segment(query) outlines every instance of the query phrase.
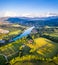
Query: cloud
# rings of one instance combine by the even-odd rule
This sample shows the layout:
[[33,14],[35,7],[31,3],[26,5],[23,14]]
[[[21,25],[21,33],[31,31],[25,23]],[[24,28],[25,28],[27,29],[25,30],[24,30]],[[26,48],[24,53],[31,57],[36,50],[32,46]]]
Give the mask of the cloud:
[[14,12],[8,11],[7,11],[4,13],[4,17],[14,17],[18,15]]
[[56,13],[49,13],[51,12],[43,13],[39,13],[41,12],[35,13],[25,12],[23,13],[10,11],[5,11],[7,12],[0,12],[0,17],[17,17],[15,16],[20,17],[18,16],[23,17],[21,16],[28,17],[45,17],[54,16],[58,16],[58,14]]

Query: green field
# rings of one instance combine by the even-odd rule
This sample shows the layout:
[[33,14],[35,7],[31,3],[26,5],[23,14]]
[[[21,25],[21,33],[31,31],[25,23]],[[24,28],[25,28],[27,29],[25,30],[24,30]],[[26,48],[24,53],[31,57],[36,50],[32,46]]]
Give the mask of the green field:
[[[10,65],[58,65],[58,32],[56,31],[57,32],[53,31],[55,32],[52,31],[53,33],[49,32],[51,31],[44,30],[45,31],[38,30],[40,31],[34,34],[33,31],[31,35],[30,33],[30,36],[27,36],[21,39],[17,40],[13,42],[6,42],[9,44],[5,44],[5,45],[0,47],[0,53],[1,54],[2,54],[2,56],[1,55],[0,55],[0,60],[1,65],[3,65],[7,63],[10,63]],[[11,31],[7,34],[0,34],[0,39],[3,39],[7,41],[7,40],[10,41],[8,40],[16,36],[21,33],[26,29],[29,27],[19,26],[21,25],[14,25],[16,24],[12,25],[11,30],[9,26],[9,28],[6,27],[5,29]],[[1,57],[4,55],[7,57],[8,61],[4,58],[6,57],[2,58],[4,57]],[[43,32],[44,33],[39,33],[39,32]]]

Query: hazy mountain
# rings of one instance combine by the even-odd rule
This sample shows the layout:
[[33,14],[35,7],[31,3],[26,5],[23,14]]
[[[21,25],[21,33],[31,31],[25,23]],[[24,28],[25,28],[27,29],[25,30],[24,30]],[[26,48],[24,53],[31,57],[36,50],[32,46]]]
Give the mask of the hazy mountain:
[[58,16],[51,16],[49,17],[35,17],[31,18],[27,17],[10,17],[0,18],[0,22],[1,20],[5,22],[6,22],[6,21],[10,23],[17,23],[23,25],[30,26],[34,26],[32,25],[37,26],[47,26],[45,25],[52,26],[58,26]]

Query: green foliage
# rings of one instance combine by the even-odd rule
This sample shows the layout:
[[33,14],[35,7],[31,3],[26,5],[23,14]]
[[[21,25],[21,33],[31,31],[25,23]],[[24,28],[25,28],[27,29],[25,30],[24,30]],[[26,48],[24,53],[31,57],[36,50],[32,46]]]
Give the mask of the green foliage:
[[[13,42],[11,42],[4,46],[0,47],[0,55],[1,53],[7,56],[9,61],[11,65],[25,65],[23,64],[28,65],[53,65],[58,64],[58,56],[55,55],[58,54],[57,52],[58,48],[58,44],[57,45],[58,42],[58,36],[56,35],[55,31],[56,31],[57,33],[58,31],[55,29],[56,30],[54,31],[53,29],[49,27],[47,28],[48,27],[40,29],[38,27],[38,31],[35,35],[35,32],[33,35],[33,33],[29,35],[31,36],[27,36],[19,40],[17,40]],[[2,34],[0,35],[0,39],[2,39],[6,40],[6,42],[10,41],[8,40],[11,39],[22,32],[22,29],[23,31],[25,27],[22,28],[18,27],[18,29],[15,25],[15,27],[11,27],[11,29],[9,28],[4,28],[10,31],[10,33],[8,34]],[[0,56],[0,63],[1,65],[5,65],[6,61],[4,56]],[[40,40],[36,41],[38,42],[36,44],[35,39],[36,39],[39,38]],[[41,40],[42,39],[40,37],[45,37]],[[30,44],[30,39],[32,41]],[[52,32],[54,32],[53,34],[52,36]],[[55,43],[56,41],[57,43]],[[48,39],[45,39],[46,38]],[[53,41],[50,41],[51,40]]]
[[57,43],[58,43],[58,37],[54,37],[49,35],[42,35],[42,37],[49,39]]
[[5,65],[6,64],[6,60],[4,56],[2,55],[0,55],[0,65]]

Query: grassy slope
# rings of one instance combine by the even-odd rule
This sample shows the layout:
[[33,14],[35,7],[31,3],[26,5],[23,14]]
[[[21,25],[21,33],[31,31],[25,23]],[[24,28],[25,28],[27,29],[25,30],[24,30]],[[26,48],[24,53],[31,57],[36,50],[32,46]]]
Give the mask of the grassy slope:
[[26,44],[31,48],[32,48],[31,52],[37,51],[38,54],[44,57],[53,57],[57,52],[58,48],[58,44],[51,41],[45,38],[36,38],[38,39],[34,39],[35,44]]
[[[30,55],[24,56],[20,58],[21,57],[14,58],[16,59],[11,60],[12,63],[11,64],[13,63],[13,65],[20,65],[18,64],[23,65],[28,65],[26,64],[31,65],[37,65],[35,64],[40,65],[55,65],[52,61],[51,63],[44,61],[32,62],[28,62],[30,60],[34,59],[35,58],[37,59],[38,58],[36,54],[37,51],[38,55],[38,56],[44,58],[42,57],[49,58],[54,57],[57,52],[58,48],[58,44],[51,41],[45,38],[37,38],[35,39],[34,40],[35,44],[27,44],[27,46],[28,46],[31,48],[30,52],[35,52],[35,56],[34,55]],[[27,60],[27,62],[25,62],[23,64],[23,61],[26,61]],[[22,61],[22,64],[21,62]]]
[[[30,43],[29,44],[25,44],[31,48],[30,52],[35,52],[36,51],[38,53],[39,57],[41,56],[41,57],[46,57],[46,58],[53,57],[56,53],[58,49],[58,44],[53,42],[45,38],[36,38],[36,39],[34,39],[35,44],[30,44]],[[12,44],[9,44],[0,48],[0,50],[1,50],[0,53],[1,53],[2,50],[2,53],[8,56],[12,55],[14,53],[19,49],[20,46],[22,46],[18,43],[19,41],[18,41],[14,43],[15,45],[13,45],[13,43]],[[33,55],[32,56],[26,56],[21,58],[18,56],[14,61],[12,59],[11,62],[13,61],[14,62],[14,65],[20,64],[23,65],[23,63],[20,62],[17,62],[17,61],[21,61],[22,60],[23,61],[23,60],[28,60],[29,58],[31,59],[31,57],[33,58],[38,55],[35,54],[35,56],[33,57]],[[42,62],[42,63],[40,63],[40,64],[38,63],[39,61],[34,63],[33,62],[29,62],[27,63],[27,62],[24,63],[25,65],[29,63],[29,65],[33,65],[33,64],[36,65],[36,64],[42,65],[42,64],[45,65],[48,64],[48,65],[51,65],[51,63],[48,63],[48,62]],[[55,65],[52,63],[52,65]],[[22,60],[22,59],[24,59]],[[13,64],[11,63],[11,64]],[[16,60],[16,61],[15,60]]]

